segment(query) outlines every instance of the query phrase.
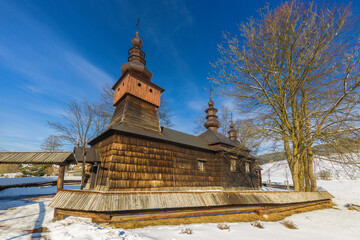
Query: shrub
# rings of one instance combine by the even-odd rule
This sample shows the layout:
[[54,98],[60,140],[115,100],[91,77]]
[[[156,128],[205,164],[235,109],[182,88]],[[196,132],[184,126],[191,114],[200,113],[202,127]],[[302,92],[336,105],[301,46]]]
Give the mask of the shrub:
[[187,228],[183,229],[180,231],[180,234],[189,234],[189,235],[193,233],[192,230],[193,229]]
[[230,226],[226,224],[222,223],[219,223],[218,225],[217,223],[217,227],[222,230],[229,230],[230,232]]
[[259,221],[253,221],[251,224],[251,226],[256,227],[262,229],[264,228],[263,224],[258,220]]
[[297,229],[297,226],[290,220],[286,220],[282,221],[282,224],[286,227],[290,229]]

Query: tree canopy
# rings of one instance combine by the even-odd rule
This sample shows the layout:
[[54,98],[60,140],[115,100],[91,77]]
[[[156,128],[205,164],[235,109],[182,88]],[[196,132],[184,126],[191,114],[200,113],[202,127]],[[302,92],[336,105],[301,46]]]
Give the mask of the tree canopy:
[[359,42],[356,21],[350,10],[350,6],[319,6],[312,2],[291,1],[283,4],[273,10],[267,7],[260,11],[260,17],[251,19],[239,26],[240,37],[234,36],[229,33],[223,33],[224,42],[218,45],[220,58],[212,65],[214,72],[210,79],[218,85],[221,93],[236,98],[240,110],[253,117],[255,125],[253,131],[267,138],[281,143],[292,174],[294,185],[296,191],[316,191],[316,179],[313,172],[313,146],[320,144],[331,144],[335,147],[345,141],[350,144],[358,135],[359,129],[358,118],[360,81],[359,48]]

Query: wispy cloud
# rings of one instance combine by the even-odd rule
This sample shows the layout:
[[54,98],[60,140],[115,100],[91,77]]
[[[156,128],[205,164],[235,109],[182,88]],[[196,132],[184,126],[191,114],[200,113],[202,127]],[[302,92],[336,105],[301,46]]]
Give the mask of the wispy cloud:
[[172,11],[178,19],[181,19],[181,21],[178,21],[178,25],[174,27],[174,32],[178,31],[182,28],[191,25],[193,22],[193,17],[186,4],[184,1],[174,0],[168,1],[168,3],[171,6],[172,10]]
[[113,82],[113,78],[111,76],[101,69],[97,67],[88,61],[88,60],[73,52],[65,52],[65,57],[67,61],[75,71],[76,74],[80,77],[87,80],[96,87],[100,89],[105,84],[109,84]]
[[207,103],[205,99],[200,99],[202,100],[193,100],[186,102],[186,105],[188,108],[197,112],[200,112],[206,109],[206,103]]

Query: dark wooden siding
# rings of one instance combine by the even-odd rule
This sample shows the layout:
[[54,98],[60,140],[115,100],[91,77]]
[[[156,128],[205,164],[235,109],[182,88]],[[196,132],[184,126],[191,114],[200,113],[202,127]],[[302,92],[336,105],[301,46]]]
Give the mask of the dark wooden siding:
[[153,131],[160,132],[160,126],[157,111],[157,107],[130,95],[126,95],[124,99],[118,104],[115,110],[109,125],[108,128],[109,128],[125,123],[131,126],[133,126],[151,130]]
[[[124,190],[150,190],[165,189],[188,188],[192,189],[197,188],[233,188],[238,187],[257,188],[257,180],[256,176],[252,181],[250,174],[245,173],[245,167],[240,166],[241,160],[238,164],[239,171],[235,172],[231,172],[230,167],[230,162],[222,153],[218,153],[188,148],[183,146],[130,136],[118,134],[115,134],[92,146],[100,149],[101,155],[101,163],[98,175],[97,183],[95,189],[98,190],[119,191]],[[198,169],[198,161],[205,161],[205,171],[203,172]]]
[[[229,156],[230,155],[226,155],[223,159],[222,172],[223,172],[222,177],[222,186],[225,188],[235,188],[240,186],[250,188],[256,189],[259,187],[258,182],[258,178],[256,170],[256,163],[252,161],[250,161],[245,158],[238,158],[236,161],[236,171],[231,171],[231,159],[234,159]],[[245,166],[245,162],[248,162],[250,165],[250,172],[246,172]]]

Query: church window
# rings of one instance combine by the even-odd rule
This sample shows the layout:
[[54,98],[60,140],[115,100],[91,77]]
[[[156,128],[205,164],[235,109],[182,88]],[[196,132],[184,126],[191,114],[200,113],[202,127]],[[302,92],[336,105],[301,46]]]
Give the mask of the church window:
[[248,173],[250,172],[250,164],[247,162],[245,162],[245,172]]
[[198,160],[198,170],[201,172],[205,172],[205,161],[201,160]]
[[138,83],[138,86],[141,87],[141,83]]
[[116,89],[119,91],[120,91],[120,88]]
[[152,89],[148,90],[152,93],[153,92]]
[[237,168],[236,160],[235,159],[231,159],[230,162],[230,168],[231,172],[236,172]]

